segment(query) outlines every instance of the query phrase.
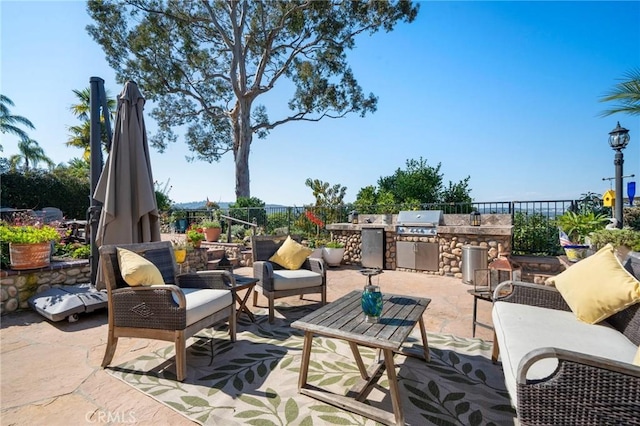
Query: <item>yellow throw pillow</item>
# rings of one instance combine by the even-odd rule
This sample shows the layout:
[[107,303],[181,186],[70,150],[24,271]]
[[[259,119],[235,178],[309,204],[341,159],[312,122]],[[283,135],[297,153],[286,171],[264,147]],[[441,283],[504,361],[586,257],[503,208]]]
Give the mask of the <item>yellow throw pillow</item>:
[[122,277],[129,286],[146,286],[164,284],[163,278],[160,271],[153,263],[141,256],[129,250],[117,248],[118,261]]
[[640,347],[638,347],[636,354],[632,363],[635,365],[640,366]]
[[288,237],[283,244],[269,260],[270,261],[278,264],[287,269],[294,270],[299,269],[306,259],[313,251],[313,250],[298,243],[289,236]]
[[624,269],[615,256],[613,246],[609,244],[596,253],[571,266],[560,274],[549,279],[554,284],[578,319],[591,324],[599,322],[631,305],[640,302],[640,282]]

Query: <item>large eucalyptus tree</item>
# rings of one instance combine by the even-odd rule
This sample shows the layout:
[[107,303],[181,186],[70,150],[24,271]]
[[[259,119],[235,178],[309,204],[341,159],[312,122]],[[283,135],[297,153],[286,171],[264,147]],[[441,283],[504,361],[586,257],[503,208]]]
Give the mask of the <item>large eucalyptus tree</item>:
[[[95,23],[87,27],[88,32],[102,47],[119,80],[133,79],[138,83],[147,97],[158,105],[151,113],[160,130],[149,141],[162,152],[170,142],[176,142],[175,127],[184,128],[186,143],[196,159],[217,162],[226,152],[234,152],[237,197],[250,197],[249,156],[253,135],[263,139],[274,127],[294,121],[318,121],[324,118],[338,118],[354,112],[363,116],[376,110],[377,99],[373,94],[365,95],[347,62],[346,51],[354,48],[356,36],[362,33],[374,33],[380,30],[391,31],[399,21],[413,22],[419,7],[408,1],[324,1],[118,0],[88,1],[88,10]],[[285,79],[296,87],[288,103],[291,113],[270,119],[265,106],[257,101]]]

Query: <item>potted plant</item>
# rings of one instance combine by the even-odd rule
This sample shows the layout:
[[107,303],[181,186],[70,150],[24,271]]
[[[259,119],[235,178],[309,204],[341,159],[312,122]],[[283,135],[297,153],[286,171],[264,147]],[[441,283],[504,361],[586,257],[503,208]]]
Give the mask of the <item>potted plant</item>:
[[569,241],[561,237],[561,243],[570,262],[575,262],[585,257],[590,246],[590,234],[604,228],[608,218],[603,214],[597,214],[592,211],[576,213],[572,211],[568,211],[556,218],[556,224],[566,235]]
[[637,231],[629,229],[602,229],[591,233],[590,239],[595,249],[599,249],[603,247],[608,243],[612,244],[618,253],[619,257],[623,258],[629,251],[640,252],[640,231]]
[[345,249],[345,245],[338,241],[329,241],[323,248],[323,256],[326,263],[330,266],[339,266],[341,263],[344,255]]
[[173,248],[176,261],[180,265],[185,262],[187,254],[187,243],[183,240],[175,239],[171,241]]
[[185,210],[181,209],[174,209],[171,214],[170,218],[170,222],[174,224],[174,227],[177,232],[186,232],[187,226],[188,225],[187,220],[187,214]]
[[221,232],[221,225],[219,221],[214,219],[213,220],[209,219],[204,219],[200,224],[200,226],[203,230],[204,236],[205,234],[206,241],[211,242],[215,242],[219,239]]
[[187,241],[189,242],[194,246],[192,247],[199,248],[201,244],[201,243],[205,238],[203,231],[202,233],[202,228],[198,228],[193,226],[186,231]]
[[56,229],[47,225],[11,225],[4,222],[0,224],[0,241],[8,246],[11,268],[16,270],[40,268],[48,266],[50,263],[52,244],[60,239],[60,235]]
[[323,250],[326,245],[327,241],[325,239],[319,238],[310,238],[308,241],[308,247],[314,250],[313,251],[309,256],[311,258],[322,258],[323,256]]

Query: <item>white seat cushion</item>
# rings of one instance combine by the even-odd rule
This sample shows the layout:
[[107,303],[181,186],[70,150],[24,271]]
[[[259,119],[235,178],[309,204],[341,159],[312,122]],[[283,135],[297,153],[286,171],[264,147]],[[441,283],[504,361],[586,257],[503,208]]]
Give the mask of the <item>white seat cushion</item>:
[[[500,356],[505,376],[505,382],[514,406],[516,406],[516,379],[518,366],[522,358],[532,350],[545,347],[554,347],[602,357],[614,360],[631,363],[638,347],[620,332],[605,324],[588,324],[578,320],[572,312],[498,301],[493,306],[492,317],[500,352]],[[547,358],[534,363],[527,373],[527,379],[541,379],[550,375],[557,368],[557,359]]]
[[186,301],[186,321],[188,326],[212,314],[230,306],[233,302],[233,297],[230,290],[214,289],[204,289],[182,288]]
[[322,276],[318,273],[305,269],[298,269],[296,270],[274,270],[273,274],[274,284],[274,291],[284,290],[297,289],[318,286],[322,284]]

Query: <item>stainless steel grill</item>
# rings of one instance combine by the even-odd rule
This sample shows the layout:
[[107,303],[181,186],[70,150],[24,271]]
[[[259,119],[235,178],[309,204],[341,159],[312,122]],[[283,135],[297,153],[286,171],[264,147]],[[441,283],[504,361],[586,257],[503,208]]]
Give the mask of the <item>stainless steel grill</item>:
[[421,211],[403,211],[399,212],[396,222],[396,233],[399,239],[396,243],[396,251],[397,267],[418,270],[438,271],[439,267],[439,244],[436,242],[414,241],[413,236],[437,236],[437,226],[443,224],[443,212],[439,210],[423,210]]
[[440,210],[419,210],[417,211],[403,211],[399,212],[396,223],[396,233],[399,235],[414,235],[433,236],[437,235],[437,226],[443,224],[443,212]]

